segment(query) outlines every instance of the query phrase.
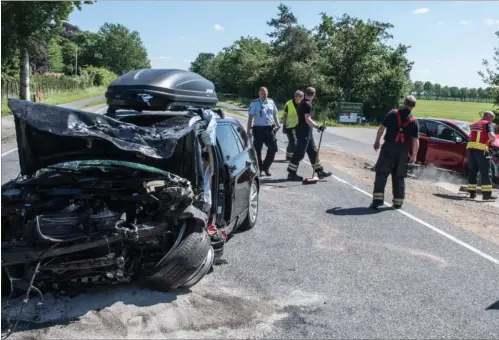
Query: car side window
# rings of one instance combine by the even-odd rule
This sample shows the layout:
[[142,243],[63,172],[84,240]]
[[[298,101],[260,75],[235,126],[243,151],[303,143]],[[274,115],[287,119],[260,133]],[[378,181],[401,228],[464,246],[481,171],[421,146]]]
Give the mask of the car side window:
[[426,121],[421,119],[418,119],[419,130],[420,134],[428,135],[428,130],[426,125]]
[[222,152],[223,152],[224,160],[227,161],[236,156],[242,151],[241,144],[237,139],[237,137],[230,125],[224,125],[217,125],[216,129],[216,133]]
[[439,139],[444,140],[455,142],[461,140],[463,140],[462,139],[458,132],[454,129],[444,124],[432,121],[428,121],[428,123],[429,136]]
[[434,121],[428,120],[426,121],[427,131],[427,135],[428,137],[437,138],[437,133],[438,125],[439,124]]
[[241,143],[242,148],[245,149],[248,147],[249,141],[248,143],[248,138],[245,130],[240,126],[233,125],[232,127],[236,130],[236,134],[238,137],[238,139]]

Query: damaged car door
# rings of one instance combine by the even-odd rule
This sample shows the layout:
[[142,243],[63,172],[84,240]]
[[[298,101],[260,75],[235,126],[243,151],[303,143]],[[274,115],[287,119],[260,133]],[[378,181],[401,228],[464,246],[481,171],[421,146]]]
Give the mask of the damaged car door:
[[229,198],[229,207],[225,207],[230,210],[228,218],[232,222],[245,211],[247,203],[247,197],[249,193],[247,188],[248,184],[244,179],[244,174],[247,168],[246,159],[243,154],[241,144],[237,139],[234,129],[227,123],[223,123],[218,125],[217,124],[216,132],[219,145],[222,152],[223,158],[228,175],[226,184],[230,190],[226,190],[233,196]]

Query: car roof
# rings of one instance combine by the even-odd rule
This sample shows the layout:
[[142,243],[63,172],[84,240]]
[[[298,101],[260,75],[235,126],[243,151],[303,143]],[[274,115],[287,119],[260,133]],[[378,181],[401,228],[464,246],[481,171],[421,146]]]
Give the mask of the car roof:
[[452,119],[438,118],[429,117],[426,117],[422,118],[418,118],[420,119],[429,120],[433,120],[441,122],[449,123],[454,124],[470,124],[469,122],[457,120]]

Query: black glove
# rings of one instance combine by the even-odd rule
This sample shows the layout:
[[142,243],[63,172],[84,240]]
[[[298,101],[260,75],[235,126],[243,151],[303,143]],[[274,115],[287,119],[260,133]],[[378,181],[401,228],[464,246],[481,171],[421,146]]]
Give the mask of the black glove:
[[317,129],[318,132],[323,132],[326,128],[326,126],[324,125],[322,126],[318,126]]
[[288,130],[287,127],[283,126],[282,129],[283,133],[286,134]]

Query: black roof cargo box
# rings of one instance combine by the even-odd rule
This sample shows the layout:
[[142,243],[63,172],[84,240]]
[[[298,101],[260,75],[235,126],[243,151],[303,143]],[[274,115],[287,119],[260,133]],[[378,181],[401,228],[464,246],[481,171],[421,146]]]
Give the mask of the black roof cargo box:
[[209,108],[215,106],[218,102],[218,100],[213,83],[196,73],[184,70],[172,69],[143,69],[129,72],[117,78],[109,85],[105,94],[108,106],[113,110],[120,109],[124,109],[161,111],[171,109],[175,107],[184,107],[188,106],[204,108]]

